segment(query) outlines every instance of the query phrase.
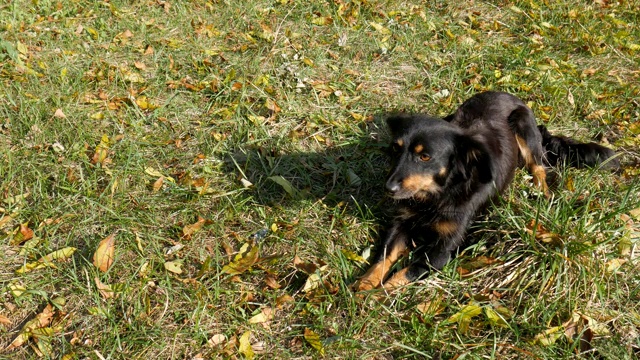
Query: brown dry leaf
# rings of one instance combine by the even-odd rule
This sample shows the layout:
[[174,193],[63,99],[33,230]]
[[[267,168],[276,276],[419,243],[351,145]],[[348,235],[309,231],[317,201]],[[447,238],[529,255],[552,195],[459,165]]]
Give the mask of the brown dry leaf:
[[561,245],[562,241],[559,235],[554,233],[550,232],[539,223],[533,219],[526,225],[526,231],[531,234],[535,234],[535,238],[540,241],[546,244],[553,245]]
[[275,101],[271,99],[267,99],[265,103],[265,107],[270,110],[274,113],[278,113],[282,110],[281,109]]
[[207,345],[211,347],[217,347],[222,344],[227,340],[227,337],[223,334],[215,334],[217,335],[213,335],[207,342]]
[[10,319],[1,314],[0,315],[0,324],[1,324],[8,328],[9,327],[10,327],[12,323]]
[[146,70],[146,65],[141,61],[135,61],[134,64],[135,67],[140,70]]
[[28,222],[26,223],[20,224],[20,225],[16,232],[11,241],[11,245],[19,245],[33,238],[34,234],[33,230],[31,230],[28,226]]
[[203,225],[207,222],[207,220],[201,217],[199,217],[197,222],[193,224],[184,226],[183,229],[183,234],[182,238],[189,240],[192,236],[194,234],[201,229]]
[[301,260],[296,254],[293,261],[296,268],[308,274],[313,274],[318,268],[316,265],[310,262],[305,262]]
[[99,243],[98,247],[93,256],[93,263],[100,271],[105,272],[110,268],[114,260],[115,256],[115,234],[112,234],[105,238]]
[[0,219],[0,229],[1,229],[11,222],[13,219],[13,217],[9,215],[6,215],[1,218]]
[[104,299],[108,299],[114,297],[114,291],[111,287],[110,285],[105,284],[100,281],[98,277],[94,277],[94,281],[99,292]]
[[153,184],[152,188],[153,192],[157,192],[161,189],[164,182],[164,176],[160,176]]
[[283,308],[285,304],[293,303],[295,301],[293,297],[287,294],[283,294],[285,295],[279,296],[276,300],[276,307],[279,309]]
[[54,117],[61,119],[67,118],[66,117],[66,116],[60,108],[57,108],[54,113]]
[[55,312],[52,305],[48,304],[35,318],[27,322],[20,331],[18,335],[3,351],[11,351],[25,344],[31,337],[33,333],[36,329],[40,329],[48,327],[51,323]]
[[277,278],[273,275],[267,275],[265,278],[265,282],[267,286],[273,289],[277,289],[281,288],[281,286],[278,282]]
[[98,164],[102,165],[106,163],[107,158],[109,149],[110,140],[107,135],[102,135],[100,143],[96,146],[94,154],[92,158],[92,164]]
[[151,45],[147,45],[145,49],[143,54],[146,56],[153,55],[154,53],[154,49]]

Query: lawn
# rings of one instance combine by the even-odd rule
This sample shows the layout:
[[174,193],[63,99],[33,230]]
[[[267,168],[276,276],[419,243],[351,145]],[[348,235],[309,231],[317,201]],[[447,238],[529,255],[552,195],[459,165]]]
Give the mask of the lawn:
[[[292,0],[224,1],[18,0],[0,4],[0,358],[114,359],[305,358],[374,359],[634,359],[640,357],[640,124],[640,1],[441,1],[423,2],[348,0],[308,2]],[[389,217],[391,203],[383,194],[388,135],[383,115],[390,111],[424,112],[444,117],[471,95],[486,90],[503,90],[521,97],[552,132],[606,144],[619,152],[623,167],[617,172],[555,168],[551,201],[535,195],[527,172],[519,170],[509,191],[474,222],[467,243],[443,270],[390,294],[355,294],[349,287],[362,274]]]

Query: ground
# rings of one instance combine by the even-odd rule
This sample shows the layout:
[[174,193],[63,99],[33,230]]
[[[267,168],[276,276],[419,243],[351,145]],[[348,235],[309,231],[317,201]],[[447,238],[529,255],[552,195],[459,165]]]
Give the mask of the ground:
[[[0,350],[0,358],[129,359],[271,358],[460,359],[536,359],[585,358],[635,359],[640,352],[639,199],[640,35],[638,1],[512,1],[424,2],[345,0],[306,2],[292,0],[250,1],[17,1],[0,5]],[[536,194],[525,171],[519,171],[509,191],[479,217],[458,256],[440,272],[391,294],[354,294],[349,287],[364,271],[393,205],[383,195],[388,135],[382,117],[390,111],[424,112],[444,117],[471,95],[484,90],[503,90],[521,97],[552,132],[607,144],[618,151],[623,167],[618,171],[556,169],[552,200]]]

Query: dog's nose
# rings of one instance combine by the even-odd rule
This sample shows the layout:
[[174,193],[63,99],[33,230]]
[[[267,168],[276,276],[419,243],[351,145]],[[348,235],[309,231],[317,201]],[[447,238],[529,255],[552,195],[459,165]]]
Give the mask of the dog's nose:
[[395,193],[400,190],[400,185],[398,182],[392,181],[388,181],[386,184],[386,188],[388,192],[393,193]]

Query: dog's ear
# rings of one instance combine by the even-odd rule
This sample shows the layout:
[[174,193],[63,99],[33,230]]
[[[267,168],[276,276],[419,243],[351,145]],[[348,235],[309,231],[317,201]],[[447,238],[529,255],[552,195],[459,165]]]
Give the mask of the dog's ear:
[[474,172],[477,174],[478,180],[482,183],[487,183],[493,180],[493,172],[491,166],[491,162],[490,155],[485,145],[480,141],[468,135],[459,135],[456,139],[456,156],[455,165],[454,165],[465,180],[470,179]]
[[395,138],[406,132],[412,125],[416,120],[414,116],[407,114],[403,114],[395,114],[391,115],[386,118],[386,122],[390,130],[393,137]]

